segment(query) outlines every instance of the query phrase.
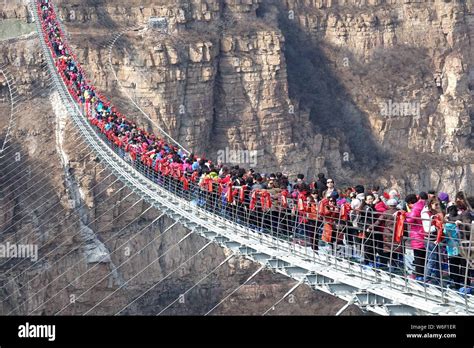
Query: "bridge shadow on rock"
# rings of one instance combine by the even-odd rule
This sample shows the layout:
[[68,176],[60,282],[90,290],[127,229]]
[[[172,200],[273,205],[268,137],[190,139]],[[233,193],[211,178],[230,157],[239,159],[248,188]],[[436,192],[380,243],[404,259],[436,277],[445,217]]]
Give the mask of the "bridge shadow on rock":
[[[17,315],[27,314],[28,308],[21,299],[30,294],[31,287],[26,286],[32,278],[42,272],[48,272],[46,266],[54,256],[48,259],[48,252],[68,237],[56,239],[64,229],[74,223],[74,217],[63,219],[68,214],[61,206],[57,187],[53,177],[57,172],[59,168],[55,161],[41,155],[49,154],[42,148],[38,148],[34,156],[28,156],[28,150],[17,138],[10,137],[0,158],[0,243],[2,250],[0,257],[0,315],[9,313]],[[2,133],[0,137],[0,144],[3,144],[6,134]],[[24,130],[19,130],[23,137],[29,136]]]
[[[42,236],[49,226],[58,226],[61,217],[56,206],[60,202],[54,182],[54,174],[62,175],[57,173],[58,165],[53,161],[49,161],[39,157],[31,157],[27,154],[28,150],[13,138],[10,138],[0,159],[0,203],[2,207],[0,217],[0,241],[12,237],[19,238],[33,230],[38,235]],[[46,218],[50,218],[48,226],[44,225]],[[3,143],[4,133],[0,137],[0,143]]]

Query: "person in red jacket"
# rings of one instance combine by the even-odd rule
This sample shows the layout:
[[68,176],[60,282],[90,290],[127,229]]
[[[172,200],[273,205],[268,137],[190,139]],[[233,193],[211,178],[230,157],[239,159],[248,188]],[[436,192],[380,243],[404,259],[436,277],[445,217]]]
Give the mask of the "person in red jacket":
[[380,213],[377,219],[374,223],[376,230],[380,232],[382,238],[381,247],[377,251],[380,261],[380,266],[385,267],[400,266],[398,261],[400,260],[401,247],[400,243],[395,241],[394,235],[397,212],[398,211],[396,207],[398,204],[397,200],[393,199],[388,199],[384,208],[376,205],[376,208]]
[[306,210],[307,216],[307,222],[305,226],[306,234],[308,236],[310,245],[312,249],[317,250],[317,246],[319,242],[318,238],[316,231],[317,226],[316,223],[318,216],[318,207],[317,203],[312,195],[308,195],[307,198]]
[[379,199],[377,203],[375,204],[374,208],[375,212],[374,219],[375,219],[373,231],[374,231],[374,239],[375,251],[378,256],[376,259],[379,267],[383,267],[387,266],[386,252],[384,252],[384,230],[386,226],[385,215],[384,213],[388,210],[386,203],[382,200]]
[[323,227],[323,231],[321,239],[324,243],[330,244],[335,241],[336,223],[339,217],[339,209],[337,205],[337,198],[333,194],[328,198],[322,200],[320,204],[320,216],[322,216],[324,222]]
[[301,187],[298,191],[298,193],[296,201],[297,203],[295,207],[295,213],[297,216],[297,225],[295,237],[303,246],[308,239],[307,230],[306,228],[308,223],[307,214],[307,191]]

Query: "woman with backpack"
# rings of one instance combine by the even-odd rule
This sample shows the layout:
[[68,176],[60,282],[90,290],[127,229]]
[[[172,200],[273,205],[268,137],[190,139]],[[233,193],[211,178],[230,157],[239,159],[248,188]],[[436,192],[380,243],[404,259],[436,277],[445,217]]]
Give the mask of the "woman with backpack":
[[447,214],[445,218],[445,223],[443,232],[446,240],[446,250],[448,255],[449,265],[449,273],[453,288],[457,290],[464,286],[465,264],[463,268],[463,258],[460,254],[460,232],[456,223],[460,218],[458,214],[458,208],[454,205],[452,205],[447,208]]

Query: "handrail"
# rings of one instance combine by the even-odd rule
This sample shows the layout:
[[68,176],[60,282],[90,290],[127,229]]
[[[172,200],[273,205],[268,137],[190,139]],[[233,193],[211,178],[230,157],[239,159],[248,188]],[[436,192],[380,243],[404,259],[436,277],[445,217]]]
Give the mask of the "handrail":
[[[443,304],[448,300],[453,306],[463,305],[464,311],[473,311],[473,304],[470,296],[459,296],[439,286],[422,287],[415,281],[407,278],[407,274],[400,275],[388,270],[376,270],[376,265],[364,269],[359,263],[338,254],[339,231],[342,233],[342,240],[350,240],[348,220],[344,220],[340,210],[334,215],[321,214],[317,209],[315,218],[291,209],[266,209],[265,201],[255,200],[253,209],[234,199],[225,203],[223,192],[207,191],[199,184],[190,180],[190,175],[185,175],[186,181],[153,169],[140,154],[133,158],[112,141],[113,137],[92,124],[95,118],[94,111],[87,108],[84,113],[72,97],[64,80],[55,73],[53,77],[61,97],[77,128],[105,164],[134,191],[175,219],[179,219],[187,227],[209,238],[225,237],[220,243],[226,245],[226,239],[246,246],[246,252],[252,255],[268,255],[291,264],[297,264],[313,272],[326,275],[342,283],[367,289],[379,296],[390,296],[394,299],[400,298],[409,303],[403,293],[408,292],[432,305]],[[362,230],[362,249],[368,244],[374,244],[367,254],[376,264],[377,260],[374,246],[376,236],[386,236],[376,230],[373,224],[375,217],[365,214],[364,220],[361,226],[357,226],[356,231]],[[326,252],[316,251],[314,241],[316,228],[332,224],[331,232],[327,236],[326,245],[332,248]],[[400,255],[399,247],[403,250],[408,239],[405,237],[396,242],[393,232],[390,241],[382,246],[390,248],[389,262],[397,260]],[[45,35],[40,36],[42,47],[47,56],[48,65],[52,71],[57,70],[53,52],[46,42]],[[373,285],[381,281],[386,287],[382,293]],[[42,34],[41,27],[36,7],[37,29]],[[426,304],[418,303],[409,304],[418,308],[425,308]],[[301,274],[292,274],[293,277],[300,279]],[[395,229],[396,222],[388,219]],[[467,280],[469,264],[465,270]],[[288,230],[292,234],[288,240]],[[308,230],[309,225],[314,231]],[[205,232],[212,231],[214,235]]]

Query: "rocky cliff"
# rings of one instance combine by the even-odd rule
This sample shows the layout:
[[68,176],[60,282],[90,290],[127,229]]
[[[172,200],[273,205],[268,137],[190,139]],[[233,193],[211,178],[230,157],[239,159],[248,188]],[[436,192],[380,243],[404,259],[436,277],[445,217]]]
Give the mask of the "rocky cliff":
[[[91,80],[127,114],[149,128],[162,127],[187,148],[215,158],[221,149],[251,150],[258,154],[256,167],[268,171],[278,169],[312,175],[323,170],[342,183],[378,181],[385,185],[409,189],[472,190],[473,46],[473,5],[461,2],[355,1],[279,0],[219,1],[94,1],[57,1],[72,45]],[[62,314],[113,314],[123,309],[126,314],[157,314],[226,258],[226,251],[212,245],[191,258],[207,242],[192,234],[176,247],[172,246],[189,232],[149,207],[108,173],[82,143],[61,109],[44,68],[37,38],[22,31],[19,37],[0,42],[0,62],[10,74],[21,98],[10,136],[10,145],[1,161],[1,242],[38,243],[40,262],[0,259],[1,314],[51,314],[63,309]],[[204,314],[255,271],[257,266],[235,257],[168,309],[166,314]],[[215,314],[260,314],[274,304],[294,283],[283,277],[264,271],[216,309]],[[334,314],[344,303],[303,286],[292,297],[275,308],[274,314]],[[24,1],[13,1],[0,8],[4,20],[26,23],[31,19]],[[10,118],[10,100],[6,83],[0,74],[0,127],[6,131]],[[159,19],[164,26],[154,30],[147,24],[151,16]],[[152,119],[144,117],[137,105]]]
[[[376,165],[376,175],[407,190],[432,188],[451,192],[462,189],[472,192],[473,147],[472,128],[474,116],[472,74],[473,64],[472,27],[472,5],[464,2],[376,1],[295,1],[287,1],[280,19],[283,32],[287,32],[292,39],[286,42],[296,46],[287,54],[289,65],[298,59],[297,53],[303,53],[310,59],[304,67],[295,66],[294,74],[289,74],[290,87],[304,95],[305,104],[310,108],[315,122],[324,124],[331,123],[333,129],[344,128],[341,122],[346,118],[351,128],[344,135],[356,155],[350,159],[359,164],[370,148],[380,145],[383,149],[382,153],[387,162]],[[365,141],[359,137],[360,129],[352,125],[362,118],[370,124],[370,136],[374,142]],[[313,78],[301,87],[298,69],[312,72]],[[303,47],[301,37],[313,44]],[[318,57],[319,61],[311,60],[312,55]],[[381,174],[381,168],[387,175]]]
[[[178,6],[148,2],[128,3],[123,7],[120,2],[65,2],[60,8],[70,34],[77,37],[74,41],[80,57],[103,88],[116,88],[115,95],[136,100],[150,116],[190,149],[216,157],[219,150],[231,149],[254,150],[258,157],[257,166],[266,172],[282,168],[293,173],[303,172],[311,176],[320,171],[327,171],[341,182],[352,182],[352,177],[369,184],[376,180],[387,186],[397,186],[406,191],[432,188],[453,193],[458,189],[471,190],[473,157],[472,150],[472,6],[463,2],[347,1],[215,1],[181,2]],[[150,17],[166,18],[166,30],[152,30],[146,25]],[[112,45],[107,43],[118,29],[126,30]],[[143,27],[139,32],[125,29],[131,26]],[[120,85],[115,80],[112,68],[116,71]]]
[[[1,74],[0,102],[2,141],[8,139],[0,164],[2,181],[0,187],[0,201],[2,208],[0,217],[2,245],[38,245],[37,259],[0,257],[0,313],[5,314],[113,314],[121,311],[125,314],[156,314],[179,298],[164,314],[206,314],[255,271],[257,266],[242,258],[232,258],[183,297],[178,297],[229,256],[228,252],[210,244],[197,253],[207,243],[151,208],[126,188],[103,167],[83,143],[71,125],[53,89],[43,61],[36,36],[32,34],[17,32],[18,37],[1,42],[1,64],[13,90],[13,101],[10,95],[7,82]],[[293,284],[290,279],[263,271],[250,282],[213,310],[211,314],[262,314],[284,295]],[[302,286],[296,294],[269,313],[321,314],[333,314],[345,303]],[[29,13],[23,6],[9,7],[2,12],[9,22],[0,23],[8,26],[14,21],[29,21]],[[348,309],[347,314],[360,313],[356,308]],[[11,115],[11,101],[15,111]],[[184,241],[177,245],[178,241],[186,237]]]

